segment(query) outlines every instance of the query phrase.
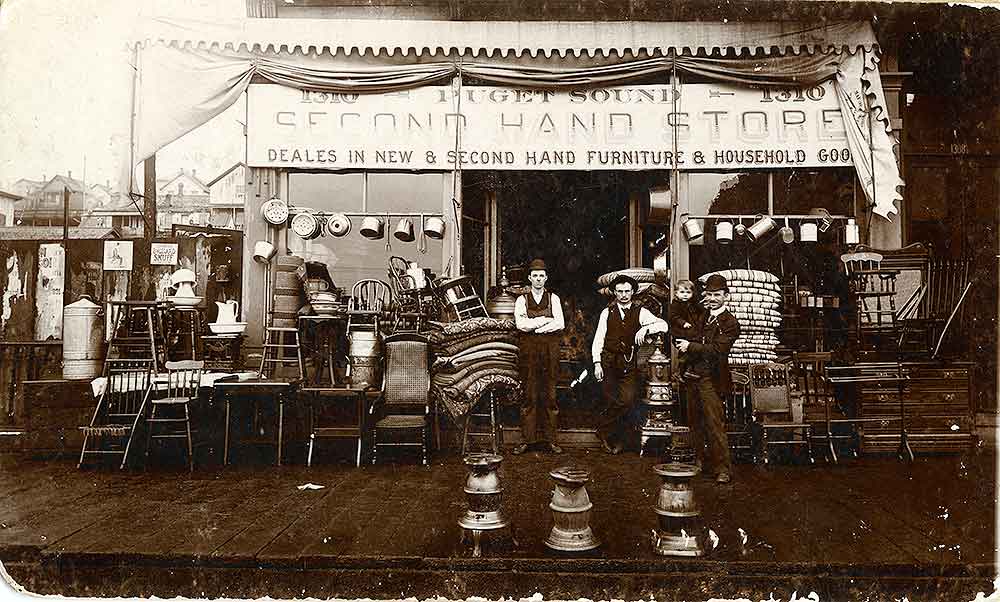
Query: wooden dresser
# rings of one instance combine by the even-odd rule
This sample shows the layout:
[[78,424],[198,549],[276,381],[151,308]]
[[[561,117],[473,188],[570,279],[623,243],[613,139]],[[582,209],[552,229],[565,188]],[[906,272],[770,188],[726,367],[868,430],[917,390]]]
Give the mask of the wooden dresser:
[[[974,419],[971,404],[972,394],[972,362],[905,362],[902,373],[907,377],[902,388],[909,441],[914,453],[957,452],[969,449],[975,441]],[[868,422],[861,425],[861,452],[895,452],[899,443],[899,424],[897,419],[900,414],[898,386],[895,382],[871,382],[862,384],[859,393],[859,416],[866,418],[887,417],[886,423]],[[858,364],[864,374],[890,378],[896,374],[895,364]]]

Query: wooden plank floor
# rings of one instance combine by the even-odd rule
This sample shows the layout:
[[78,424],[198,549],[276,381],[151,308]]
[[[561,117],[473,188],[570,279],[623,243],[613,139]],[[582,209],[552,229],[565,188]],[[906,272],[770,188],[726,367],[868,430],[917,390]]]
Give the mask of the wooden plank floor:
[[[411,465],[348,466],[326,456],[317,465],[201,467],[192,474],[183,469],[128,473],[109,470],[78,471],[72,461],[32,461],[9,456],[0,457],[0,560],[29,552],[41,558],[136,559],[152,562],[204,563],[215,566],[431,566],[436,558],[462,562],[470,553],[455,522],[466,506],[462,488],[466,469],[457,456],[437,456],[430,467]],[[749,570],[758,563],[782,564],[792,570],[836,566],[910,566],[935,571],[992,563],[995,486],[994,459],[989,455],[922,457],[910,465],[886,458],[862,458],[835,465],[737,465],[734,484],[722,487],[703,477],[695,481],[705,526],[714,533],[705,560],[729,562],[733,571]],[[560,465],[579,464],[591,468],[592,526],[604,545],[580,559],[608,566],[665,566],[678,560],[655,556],[648,541],[657,521],[652,509],[660,482],[651,469],[657,461],[629,454],[613,457],[591,451],[574,450],[562,456],[536,453],[507,457],[504,463],[505,510],[512,520],[519,546],[487,545],[487,555],[499,562],[566,558],[551,554],[542,544],[553,521],[548,506],[552,488],[547,472]],[[322,489],[298,489],[307,482],[322,485]]]

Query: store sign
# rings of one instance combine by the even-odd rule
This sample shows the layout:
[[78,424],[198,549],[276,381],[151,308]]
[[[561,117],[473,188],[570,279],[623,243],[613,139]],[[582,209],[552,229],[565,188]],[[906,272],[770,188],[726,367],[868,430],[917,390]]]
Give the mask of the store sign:
[[460,162],[462,169],[519,170],[642,170],[678,168],[692,170],[851,166],[844,125],[832,82],[812,87],[786,90],[752,88],[717,84],[689,84],[678,88],[676,95],[669,85],[630,86],[559,91],[495,87],[425,87],[406,91],[371,95],[313,92],[272,85],[252,85],[249,89],[248,164],[257,167],[324,169],[452,169]]

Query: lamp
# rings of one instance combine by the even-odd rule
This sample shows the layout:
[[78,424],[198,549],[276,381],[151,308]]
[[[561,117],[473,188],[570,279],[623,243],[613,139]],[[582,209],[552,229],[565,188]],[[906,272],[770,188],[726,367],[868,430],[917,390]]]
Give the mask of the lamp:
[[752,240],[756,241],[762,238],[776,227],[776,222],[769,216],[757,215],[758,220],[747,229],[747,236]]
[[732,242],[733,238],[733,223],[727,220],[721,220],[716,223],[716,230],[715,234],[717,242],[721,244],[728,244]]

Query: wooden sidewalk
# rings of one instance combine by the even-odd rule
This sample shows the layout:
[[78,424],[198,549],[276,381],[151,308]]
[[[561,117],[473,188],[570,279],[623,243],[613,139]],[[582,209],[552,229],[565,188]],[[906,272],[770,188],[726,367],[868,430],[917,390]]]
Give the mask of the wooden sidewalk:
[[[13,578],[33,592],[85,595],[328,596],[364,597],[532,595],[630,599],[704,594],[733,597],[814,591],[825,601],[845,592],[905,592],[910,599],[973,599],[975,592],[992,590],[996,481],[992,454],[919,458],[911,465],[888,458],[862,458],[831,466],[737,465],[735,483],[721,487],[706,479],[696,481],[705,524],[719,541],[704,559],[679,559],[654,556],[648,536],[656,523],[652,507],[660,480],[651,471],[654,459],[574,450],[562,456],[535,453],[507,457],[504,463],[505,507],[515,525],[518,549],[499,539],[478,559],[471,559],[455,520],[464,509],[464,467],[457,456],[438,456],[429,468],[405,464],[356,467],[334,463],[332,454],[319,455],[314,467],[255,465],[201,468],[192,475],[182,469],[127,473],[76,469],[69,460],[35,461],[0,455],[0,557]],[[591,468],[592,526],[604,545],[581,557],[552,554],[542,543],[551,525],[549,469],[572,462]],[[305,483],[322,485],[323,489],[298,489]]]

